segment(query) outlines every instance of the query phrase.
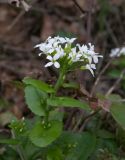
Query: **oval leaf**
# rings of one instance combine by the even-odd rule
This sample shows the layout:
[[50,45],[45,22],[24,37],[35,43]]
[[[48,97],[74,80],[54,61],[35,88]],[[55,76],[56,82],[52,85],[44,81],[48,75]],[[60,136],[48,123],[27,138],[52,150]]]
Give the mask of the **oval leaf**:
[[46,95],[43,95],[44,93],[37,89],[32,86],[31,87],[30,85],[26,87],[25,90],[25,96],[26,102],[30,110],[35,114],[40,116],[44,116],[45,114],[44,109],[45,111],[45,105],[43,100],[42,102],[42,98]]
[[86,102],[82,102],[76,99],[75,99],[68,97],[53,97],[55,98],[51,98],[47,99],[47,104],[51,106],[62,107],[62,106],[65,107],[78,107],[84,109],[89,109],[89,107],[87,103]]
[[113,103],[110,110],[113,117],[122,128],[125,129],[125,105],[121,103]]
[[81,136],[80,140],[72,152],[68,155],[66,159],[69,160],[77,160],[75,159],[80,160],[86,160],[90,157],[88,156],[91,156],[94,151],[96,147],[96,137],[92,134],[88,132],[85,132],[81,134]]
[[64,157],[61,149],[60,148],[55,146],[55,147],[50,148],[52,147],[50,147],[47,153],[47,160],[64,160]]
[[25,84],[34,86],[36,88],[48,93],[53,93],[54,91],[54,90],[51,86],[40,80],[36,80],[31,78],[26,77],[28,78],[24,78],[23,81]]
[[51,121],[51,122],[47,124],[50,126],[45,126],[45,124],[39,123],[38,122],[32,130],[31,129],[30,135],[30,139],[32,142],[33,143],[37,146],[41,147],[45,147],[50,144],[59,137],[62,131],[62,122],[58,121]]
[[62,149],[65,156],[65,158],[63,159],[70,160],[87,160],[89,156],[93,153],[94,150],[95,152],[96,144],[96,139],[95,135],[92,134],[88,132],[80,133],[74,133],[67,131],[66,132],[62,132],[64,133],[57,139],[56,147],[57,146]]

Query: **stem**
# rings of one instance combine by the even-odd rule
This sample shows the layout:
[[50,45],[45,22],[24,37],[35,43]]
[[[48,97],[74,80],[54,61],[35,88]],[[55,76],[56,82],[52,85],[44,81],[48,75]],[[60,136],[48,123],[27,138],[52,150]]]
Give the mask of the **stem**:
[[[21,160],[26,160],[20,146],[18,145],[17,144],[16,149],[19,155]],[[16,137],[14,131],[12,129],[11,134],[12,132],[12,138],[15,139]]]
[[65,78],[64,76],[64,72],[61,72],[57,81],[54,88],[55,88],[55,95],[62,84]]
[[[61,71],[58,79],[56,83],[54,88],[55,92],[50,95],[50,98],[54,98],[52,97],[55,96],[58,90],[62,84],[65,78],[64,76],[64,72],[62,70],[62,73]],[[48,123],[49,113],[50,109],[48,108],[51,106],[47,106],[47,109],[45,113],[46,114],[45,117],[45,122]]]
[[45,120],[46,124],[48,124],[49,114],[49,106],[47,106],[47,109],[45,113],[46,115],[45,116]]
[[100,80],[103,73],[105,72],[112,62],[113,59],[110,59],[110,60],[104,67],[99,74],[92,88],[90,95],[90,97],[92,97],[96,88],[96,87],[98,84]]
[[84,124],[80,127],[79,132],[82,132],[89,120],[94,116],[99,113],[101,109],[100,108],[97,110],[92,112],[92,113],[85,117],[82,123]]
[[[93,111],[88,115],[84,118],[82,117],[84,117],[84,113],[82,113],[80,117],[78,122],[76,124],[73,129],[73,131],[79,131],[79,132],[83,131],[84,128],[89,119],[90,119],[100,111],[102,109],[97,109],[99,110]],[[83,124],[79,129],[79,125],[82,123]]]

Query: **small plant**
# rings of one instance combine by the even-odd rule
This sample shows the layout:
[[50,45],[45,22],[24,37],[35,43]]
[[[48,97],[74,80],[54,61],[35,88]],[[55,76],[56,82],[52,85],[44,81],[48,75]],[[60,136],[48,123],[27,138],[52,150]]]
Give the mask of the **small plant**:
[[48,61],[45,67],[49,67],[53,65],[58,69],[59,69],[59,77],[55,85],[53,86],[52,86],[41,81],[29,78],[25,78],[23,81],[26,86],[25,89],[25,95],[26,101],[29,107],[34,114],[41,117],[41,119],[33,128],[29,136],[31,141],[36,145],[40,147],[45,147],[52,143],[54,141],[61,135],[63,126],[63,117],[56,118],[56,115],[60,114],[57,110],[60,106],[67,107],[78,107],[82,109],[89,109],[88,105],[86,103],[79,100],[68,97],[61,96],[61,97],[57,96],[57,93],[59,89],[63,84],[65,80],[66,76],[67,73],[76,69],[89,69],[93,76],[94,76],[94,74],[93,69],[97,69],[96,68],[95,64],[98,63],[98,58],[103,56],[96,53],[95,54],[94,47],[89,42],[88,47],[85,45],[80,46],[79,44],[76,44],[74,48],[73,43],[74,42],[76,38],[70,38],[56,37],[52,38],[50,37],[45,41],[47,42],[36,45],[41,51],[40,55],[45,54]]

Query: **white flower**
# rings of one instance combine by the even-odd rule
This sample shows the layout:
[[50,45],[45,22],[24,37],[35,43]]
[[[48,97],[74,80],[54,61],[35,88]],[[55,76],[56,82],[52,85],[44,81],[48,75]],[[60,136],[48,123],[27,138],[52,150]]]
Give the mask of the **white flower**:
[[90,51],[94,51],[94,44],[93,46],[90,42],[89,44],[88,42],[89,48]]
[[86,67],[86,69],[90,70],[90,71],[94,77],[94,71],[92,70],[96,69],[96,68],[95,64],[87,64]]
[[120,52],[122,55],[125,55],[125,47],[123,47]]
[[121,47],[123,48],[116,48],[111,50],[110,57],[120,57],[121,55],[125,55],[125,47]]
[[65,39],[67,43],[71,44],[77,39],[75,38],[71,38],[71,39],[66,37]]
[[99,57],[102,58],[104,56],[98,55],[100,54],[93,52],[95,51],[90,50],[89,49],[87,53],[88,57],[89,63],[92,63],[92,59],[94,63],[98,63],[98,59]]
[[79,46],[81,45],[77,44],[78,48],[81,53],[86,53],[88,51],[88,47],[85,45]]
[[119,57],[120,55],[119,56],[120,50],[119,48],[114,48],[116,49],[112,49],[110,55],[110,57]]
[[49,67],[53,65],[57,68],[60,68],[60,65],[56,60],[60,59],[59,58],[59,54],[55,54],[54,57],[53,57],[49,55],[47,57],[48,61],[49,60],[51,61],[49,62],[45,65],[45,67]]
[[71,49],[71,52],[70,52],[68,57],[73,61],[71,62],[75,62],[80,61],[80,57],[83,56],[79,53],[77,53],[76,48],[77,47],[75,47]]
[[[39,53],[39,57],[41,54],[45,54],[47,59],[50,61],[44,66],[47,67],[54,65],[56,68],[60,68],[63,63],[65,64],[65,59],[68,59],[66,60],[67,64],[65,65],[71,65],[75,62],[80,62],[80,66],[82,61],[83,62],[83,66],[81,66],[81,68],[85,68],[89,70],[92,74],[93,75],[94,75],[94,71],[92,70],[96,69],[95,63],[96,65],[98,62],[99,57],[103,57],[102,56],[95,52],[94,49],[94,44],[93,46],[90,42],[87,47],[87,45],[83,45],[77,44],[73,49],[72,44],[76,39],[77,38],[73,38],[61,37],[57,36],[53,38],[52,37],[48,37],[46,41],[43,43],[37,45],[34,47],[39,47],[39,48],[41,51],[41,53]],[[64,62],[60,59],[64,57]],[[122,51],[123,53],[125,50],[125,48],[123,48]]]
[[50,53],[48,52],[52,49],[52,45],[50,44],[43,43],[36,45],[35,48],[39,47],[39,50],[43,52],[39,54],[40,57],[41,54],[45,54]]
[[57,37],[54,38],[55,40],[61,43],[61,44],[66,43],[66,42],[65,38],[57,36]]
[[57,55],[58,53],[59,55],[59,57],[63,57],[65,54],[64,50],[62,48],[60,44],[55,50]]

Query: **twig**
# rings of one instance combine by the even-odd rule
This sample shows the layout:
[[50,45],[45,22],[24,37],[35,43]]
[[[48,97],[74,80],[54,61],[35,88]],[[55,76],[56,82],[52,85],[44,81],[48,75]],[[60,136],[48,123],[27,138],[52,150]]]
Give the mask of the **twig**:
[[112,59],[109,59],[111,60],[107,63],[99,74],[93,86],[91,91],[90,96],[93,96],[93,94],[95,90],[95,89],[99,82],[102,75],[107,69],[111,63],[112,61]]
[[[14,19],[7,29],[2,35],[0,38],[2,39],[4,35],[5,36],[9,31],[11,31],[13,28],[25,14],[25,11],[24,10],[20,12],[18,16]],[[34,5],[32,4],[36,3],[37,0],[33,0],[30,5]]]
[[92,117],[98,113],[101,109],[99,109],[95,111],[90,112],[92,113],[90,114],[84,118],[83,123],[84,124],[80,127],[79,132],[83,131],[84,127],[85,129],[86,124]]
[[80,116],[79,120],[78,121],[72,130],[73,131],[75,132],[75,130],[76,132],[79,126],[82,122],[83,120],[84,114],[83,112]]
[[111,37],[113,41],[116,46],[119,46],[118,40],[117,39],[111,28],[109,23],[105,22],[105,23],[107,30],[107,31]]
[[87,22],[87,43],[91,41],[91,34],[92,24],[91,26],[92,18],[92,12],[93,4],[93,0],[89,0],[89,5],[90,7],[89,8]]
[[122,71],[119,77],[113,85],[108,91],[106,94],[106,97],[110,95],[120,82],[122,79],[125,73],[125,69],[123,70]]
[[77,110],[72,110],[70,113],[70,114],[65,124],[65,129],[69,129],[67,128],[69,127],[73,116],[76,111]]
[[88,12],[84,10],[83,9],[78,3],[76,0],[72,0],[74,3],[79,9],[83,14],[84,15],[86,13]]

